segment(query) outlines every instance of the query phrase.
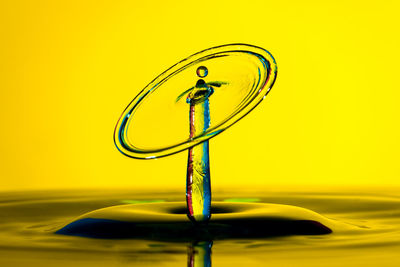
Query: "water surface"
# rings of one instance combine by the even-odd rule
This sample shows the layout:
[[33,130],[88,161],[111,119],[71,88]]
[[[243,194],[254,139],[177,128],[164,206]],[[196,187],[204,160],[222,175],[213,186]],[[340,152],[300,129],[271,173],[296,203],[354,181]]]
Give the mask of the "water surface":
[[[311,190],[279,192],[270,190],[250,190],[241,193],[233,190],[229,192],[214,192],[213,201],[223,205],[242,205],[248,203],[268,203],[288,205],[305,209],[332,228],[332,233],[324,234],[297,233],[263,236],[220,238],[211,241],[209,255],[203,256],[210,259],[213,266],[267,266],[271,265],[290,266],[399,266],[400,236],[400,194],[394,188],[387,190],[378,190],[372,189],[317,191]],[[100,191],[96,190],[77,191],[5,192],[0,193],[0,265],[5,266],[121,266],[188,266],[193,256],[207,254],[207,243],[196,244],[191,240],[154,239],[129,237],[95,238],[56,234],[54,233],[87,213],[99,209],[126,204],[131,205],[144,205],[151,201],[154,205],[180,202],[184,203],[184,194],[159,191],[146,192],[133,189]],[[186,215],[177,209],[174,214]]]

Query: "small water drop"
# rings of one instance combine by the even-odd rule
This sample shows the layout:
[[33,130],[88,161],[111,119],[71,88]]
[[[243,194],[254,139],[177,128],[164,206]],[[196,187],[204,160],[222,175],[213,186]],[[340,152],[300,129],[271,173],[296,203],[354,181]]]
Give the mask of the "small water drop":
[[203,78],[207,76],[208,74],[208,70],[205,66],[201,66],[199,67],[198,67],[196,72],[198,77]]

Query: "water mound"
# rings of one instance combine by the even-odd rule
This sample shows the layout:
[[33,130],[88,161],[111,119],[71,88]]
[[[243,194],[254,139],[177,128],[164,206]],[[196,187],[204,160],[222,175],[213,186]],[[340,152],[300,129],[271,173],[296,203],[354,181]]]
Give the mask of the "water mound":
[[187,219],[186,212],[186,203],[181,202],[134,204],[114,206],[93,211],[85,214],[58,230],[57,234],[95,238],[118,239],[134,239],[168,241],[178,242],[224,240],[247,238],[262,238],[278,236],[303,235],[320,235],[332,233],[333,225],[331,221],[316,213],[306,209],[287,205],[252,203],[236,203],[214,202],[212,210],[212,219],[206,224],[194,224]]

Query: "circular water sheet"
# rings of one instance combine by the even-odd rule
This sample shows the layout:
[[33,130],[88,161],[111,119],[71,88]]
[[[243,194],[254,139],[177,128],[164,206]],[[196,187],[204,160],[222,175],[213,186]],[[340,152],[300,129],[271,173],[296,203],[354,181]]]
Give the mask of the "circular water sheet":
[[[195,54],[183,60],[170,68],[156,78],[139,93],[127,107],[121,116],[116,126],[114,134],[115,144],[122,153],[133,158],[147,159],[165,156],[187,149],[213,137],[225,130],[247,114],[261,101],[270,90],[274,83],[277,72],[277,67],[274,59],[268,51],[258,47],[242,44],[231,44],[208,49]],[[207,85],[213,88],[214,92],[209,98],[210,112],[210,125],[206,131],[191,138],[189,136],[189,105],[186,101],[187,96],[195,86],[200,77],[195,72],[202,66],[207,67],[208,73],[203,79]]]

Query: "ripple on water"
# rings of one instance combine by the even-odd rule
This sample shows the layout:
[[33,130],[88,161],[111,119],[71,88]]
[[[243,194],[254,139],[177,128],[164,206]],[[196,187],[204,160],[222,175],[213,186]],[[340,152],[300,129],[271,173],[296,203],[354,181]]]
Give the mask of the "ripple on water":
[[[180,193],[137,193],[126,190],[102,192],[91,191],[73,192],[50,191],[46,192],[5,192],[0,195],[0,264],[4,266],[38,265],[47,266],[94,265],[98,266],[125,265],[139,266],[152,264],[170,266],[183,266],[187,264],[188,252],[199,248],[192,245],[192,240],[213,240],[211,260],[215,266],[262,266],[266,264],[289,266],[399,266],[398,252],[400,248],[400,198],[398,193],[372,191],[339,193],[335,192],[258,192],[224,194],[216,192],[214,196],[212,220],[208,226],[194,231],[186,216]],[[111,220],[97,228],[89,221],[93,232],[88,234],[82,224],[77,227],[70,223],[90,219]],[[101,227],[107,227],[107,239],[100,238]],[[139,227],[139,231],[132,230],[132,223]],[[60,229],[64,230],[64,234],[53,234]],[[125,225],[112,225],[116,221]],[[66,225],[74,226],[67,230]],[[179,232],[170,231],[179,228]],[[167,221],[163,226],[160,221]],[[149,238],[149,231],[154,234]],[[155,224],[148,225],[149,220]],[[90,236],[98,238],[79,237]]]

